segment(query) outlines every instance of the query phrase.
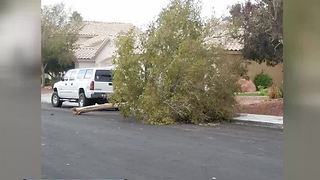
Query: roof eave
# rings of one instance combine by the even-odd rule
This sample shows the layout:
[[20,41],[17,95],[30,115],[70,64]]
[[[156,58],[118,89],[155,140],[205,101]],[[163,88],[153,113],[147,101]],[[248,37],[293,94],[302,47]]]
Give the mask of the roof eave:
[[108,37],[106,37],[103,41],[99,48],[98,49],[95,54],[92,58],[93,59],[95,59],[101,51],[106,45],[109,41],[110,41]]

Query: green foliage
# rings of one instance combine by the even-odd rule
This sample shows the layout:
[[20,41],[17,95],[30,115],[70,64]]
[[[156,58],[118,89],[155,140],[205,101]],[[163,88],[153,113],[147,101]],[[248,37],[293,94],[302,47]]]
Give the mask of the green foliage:
[[51,80],[49,78],[45,78],[45,84],[46,86],[51,85]]
[[45,83],[44,84],[45,86],[49,86],[53,87],[54,83],[55,83],[61,80],[61,78],[59,77],[51,77],[51,79],[47,78],[45,78]]
[[268,92],[269,92],[268,88],[264,88],[263,86],[259,86],[258,90],[259,88],[259,96],[268,96]]
[[254,79],[254,83],[257,88],[258,86],[259,91],[261,89],[263,89],[267,88],[271,86],[273,82],[271,77],[269,75],[262,72],[258,74],[257,74]]
[[259,91],[253,92],[239,92],[234,95],[241,96],[267,96],[268,94],[268,89],[260,89]]
[[269,95],[268,93],[269,98],[273,99],[282,98],[283,98],[283,89],[278,87],[274,84],[273,84],[269,90]]
[[205,45],[203,38],[203,30],[205,26],[200,17],[200,7],[192,0],[172,0],[168,7],[161,12],[157,21],[152,24],[146,32],[138,36],[133,30],[127,34],[118,38],[117,45],[117,53],[114,60],[116,66],[113,76],[114,94],[111,100],[115,103],[122,102],[119,108],[122,114],[126,117],[133,115],[138,119],[146,123],[155,124],[171,124],[176,122],[195,123],[209,122],[228,119],[233,115],[234,95],[237,89],[236,83],[242,70],[240,65],[240,61],[228,59],[220,53],[220,49]]
[[278,96],[279,98],[283,98],[284,97],[283,93],[284,95],[283,90],[283,88],[279,88],[278,91]]
[[265,62],[269,65],[275,65],[279,63],[283,62],[283,30],[282,26],[283,10],[283,0],[255,0],[253,4],[252,2],[247,0],[246,2],[242,3],[238,3],[232,6],[230,10],[231,15],[228,19],[232,24],[231,29],[231,33],[236,37],[240,38],[244,42],[243,54],[245,58],[254,60],[260,63]]
[[42,70],[42,74],[47,73],[52,76],[56,75],[61,72],[74,66],[73,62],[75,58],[74,55],[73,50],[76,46],[75,43],[78,39],[77,34],[82,21],[82,17],[79,13],[75,11],[71,13],[67,12],[64,4],[58,4],[51,6],[46,6],[41,9],[41,36]]
[[262,86],[258,86],[258,91],[254,92],[239,92],[235,93],[235,95],[240,96],[268,96],[269,94],[269,88],[265,88]]

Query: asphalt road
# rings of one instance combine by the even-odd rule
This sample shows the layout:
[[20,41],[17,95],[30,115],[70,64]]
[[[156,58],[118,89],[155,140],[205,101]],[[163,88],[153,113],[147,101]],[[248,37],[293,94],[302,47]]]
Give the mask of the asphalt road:
[[115,111],[92,112],[78,116],[72,115],[69,108],[53,108],[48,104],[42,103],[42,177],[48,179],[69,178],[84,179],[115,178],[113,179],[126,178],[130,180],[161,180],[165,179],[188,180],[208,180],[212,179],[223,180],[278,180],[283,179],[282,173],[283,169],[283,159],[282,152],[283,134],[282,130],[232,124],[222,124],[212,127],[189,125],[155,126],[141,124],[132,120],[125,120]]

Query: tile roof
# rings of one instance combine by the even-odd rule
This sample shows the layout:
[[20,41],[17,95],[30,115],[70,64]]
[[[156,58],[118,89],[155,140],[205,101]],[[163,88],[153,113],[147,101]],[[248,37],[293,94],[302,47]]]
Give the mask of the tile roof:
[[211,44],[213,44],[217,46],[221,46],[224,50],[231,51],[241,51],[243,49],[243,45],[239,40],[231,38],[225,37],[212,37],[205,40],[207,40],[206,43]]
[[105,22],[89,21],[85,21],[83,26],[79,33],[81,35],[91,36],[108,35],[116,35],[121,32],[126,32],[135,26],[129,23],[110,22]]
[[127,32],[128,31],[132,28],[138,29],[131,24],[127,23],[109,22],[108,22],[85,21],[79,32],[79,38],[77,42],[76,43],[78,47],[74,50],[76,58],[80,60],[80,59],[83,60],[94,61],[94,57],[99,53],[100,49],[104,47],[107,43],[112,41],[118,34]]
[[78,48],[74,50],[75,55],[77,58],[78,59],[86,60],[90,60],[97,54],[95,53],[99,50],[96,48],[91,48],[81,47],[83,48]]
[[232,39],[230,38],[228,42],[227,41],[223,47],[225,50],[232,51],[241,51],[243,49],[243,45],[244,44],[240,43],[240,41],[236,39]]
[[213,44],[219,46],[221,46],[224,50],[231,51],[240,51],[243,49],[243,45],[240,40],[241,39],[232,38],[228,30],[228,24],[227,24],[223,22],[224,23],[222,23],[215,27],[214,33],[209,37],[206,38],[206,43]]

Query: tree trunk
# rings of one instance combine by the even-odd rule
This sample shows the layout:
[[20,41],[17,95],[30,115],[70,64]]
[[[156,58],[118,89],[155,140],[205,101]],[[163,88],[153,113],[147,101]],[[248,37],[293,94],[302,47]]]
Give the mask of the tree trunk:
[[74,108],[72,109],[73,113],[73,114],[78,115],[82,114],[83,113],[94,111],[104,110],[118,108],[118,107],[115,103],[114,105],[111,103],[104,103],[106,104],[96,105],[88,106],[84,107],[80,107]]
[[43,65],[42,63],[41,70],[41,87],[43,88],[45,85],[45,69],[47,65],[48,64]]

